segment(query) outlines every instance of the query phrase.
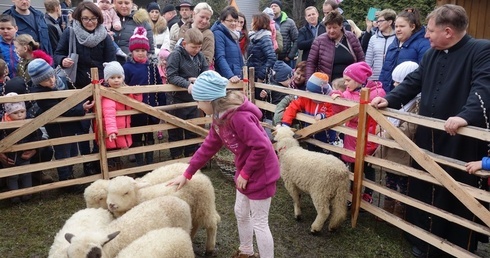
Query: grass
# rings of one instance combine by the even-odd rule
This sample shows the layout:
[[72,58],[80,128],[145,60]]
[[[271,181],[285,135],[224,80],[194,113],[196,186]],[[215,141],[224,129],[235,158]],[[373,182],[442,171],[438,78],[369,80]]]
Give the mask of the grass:
[[[326,228],[317,236],[309,235],[309,228],[315,217],[316,213],[309,197],[305,196],[302,201],[303,215],[303,220],[298,222],[294,220],[292,201],[280,181],[278,185],[277,195],[273,198],[270,213],[270,226],[275,242],[275,256],[279,258],[288,257],[411,257],[409,245],[404,239],[400,230],[383,222],[376,221],[372,215],[366,212],[361,214],[356,228],[351,227],[350,217],[346,220],[340,230],[331,234]],[[78,210],[84,208],[84,202],[82,194],[72,195],[55,190],[36,194],[31,201],[17,205],[11,205],[8,200],[0,201],[0,256],[4,258],[46,257],[55,235],[69,217]],[[215,164],[211,169],[207,169],[203,172],[210,177],[215,187],[217,208],[222,220],[219,225],[217,239],[218,257],[230,257],[238,247],[238,236],[233,208],[235,197],[235,190],[232,182],[221,174]],[[205,234],[204,230],[200,230],[195,240],[195,246],[198,251],[204,251]]]

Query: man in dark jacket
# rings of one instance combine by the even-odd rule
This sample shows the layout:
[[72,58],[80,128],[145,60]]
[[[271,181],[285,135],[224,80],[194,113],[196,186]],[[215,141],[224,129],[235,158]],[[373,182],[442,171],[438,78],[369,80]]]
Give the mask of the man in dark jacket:
[[168,4],[162,9],[161,14],[166,20],[168,29],[170,30],[171,27],[178,22],[179,22],[179,18],[177,15],[176,9],[174,5],[170,4]]
[[44,4],[46,11],[45,16],[45,20],[48,27],[49,37],[53,53],[54,53],[57,47],[58,42],[62,34],[62,30],[63,30],[61,26],[62,22],[61,13],[61,6],[58,0],[44,0]]
[[[339,8],[339,6],[336,0],[326,0],[323,5],[322,10],[325,18],[330,12],[331,12],[335,10],[339,11],[342,15],[343,14],[343,10]],[[344,30],[351,31],[351,27],[347,20],[344,17],[343,23]],[[323,21],[326,19],[324,18],[322,21]]]
[[292,68],[294,68],[295,64],[295,58],[297,54],[297,46],[298,30],[294,21],[290,18],[289,18],[285,12],[282,12],[282,2],[278,0],[272,0],[269,8],[272,8],[274,13],[274,22],[280,26],[280,32],[282,36],[283,40],[283,47],[282,52],[278,54],[278,60],[282,60]]
[[30,1],[20,0],[13,0],[14,5],[3,13],[13,16],[16,21],[18,29],[18,35],[23,34],[28,34],[32,36],[35,41],[40,43],[41,49],[50,55],[54,54],[53,53],[48,33],[48,27],[45,21],[44,16],[41,12],[37,10],[30,6]]
[[[488,120],[483,112],[490,109],[490,88],[490,41],[471,38],[466,32],[468,25],[468,17],[464,9],[460,6],[447,4],[439,7],[429,14],[426,37],[430,40],[431,48],[425,54],[418,69],[411,73],[383,99],[378,97],[372,100],[372,106],[398,108],[412,99],[421,92],[419,115],[445,120],[444,131],[442,131],[419,125],[415,134],[415,143],[421,148],[446,157],[466,162],[480,160],[488,151],[487,142],[457,134],[459,128],[467,126],[488,127]],[[478,242],[489,241],[487,236],[462,226],[460,224],[407,205],[406,221],[442,239],[471,252],[476,251]],[[445,188],[410,176],[408,196],[471,221],[479,221],[476,213],[472,213],[461,201],[463,197],[453,195]],[[485,189],[488,181],[479,177],[449,166],[442,166],[449,176],[459,183]],[[407,238],[413,246],[412,253],[417,257],[445,257],[449,255],[422,240],[407,234]],[[423,170],[416,162],[413,167]],[[488,203],[484,205],[488,209]]]
[[326,28],[325,28],[324,24],[318,22],[319,14],[317,8],[313,6],[310,6],[305,9],[305,18],[307,22],[304,26],[299,29],[298,37],[297,42],[298,49],[303,51],[301,60],[306,61],[312,44],[314,40],[317,36],[322,34],[326,32]]

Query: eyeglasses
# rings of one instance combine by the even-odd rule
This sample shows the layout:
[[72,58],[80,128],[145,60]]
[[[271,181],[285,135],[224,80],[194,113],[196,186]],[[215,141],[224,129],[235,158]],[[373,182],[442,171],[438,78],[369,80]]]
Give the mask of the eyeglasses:
[[224,21],[227,21],[225,22],[234,23],[238,23],[238,21],[234,19],[229,19]]
[[377,23],[381,23],[387,21],[385,20],[377,20]]
[[86,17],[82,17],[81,20],[86,23],[88,22],[92,22],[93,23],[97,22],[98,18],[99,17],[94,17],[90,18]]

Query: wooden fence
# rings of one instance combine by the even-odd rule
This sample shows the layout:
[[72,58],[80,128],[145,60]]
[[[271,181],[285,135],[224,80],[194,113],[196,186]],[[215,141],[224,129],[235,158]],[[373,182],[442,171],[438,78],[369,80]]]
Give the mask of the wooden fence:
[[[365,210],[382,219],[446,252],[458,257],[476,257],[475,255],[397,217],[372,204],[361,200],[361,187],[368,187],[381,194],[397,200],[403,203],[426,211],[480,233],[490,236],[490,212],[477,201],[490,202],[490,193],[458,182],[447,174],[440,164],[456,168],[465,173],[464,162],[441,156],[419,148],[397,128],[388,121],[387,116],[444,131],[444,121],[390,109],[378,110],[368,105],[341,99],[334,100],[328,96],[250,81],[246,77],[241,83],[228,85],[228,89],[242,90],[259,108],[274,112],[275,105],[253,98],[255,87],[305,97],[324,102],[329,102],[348,107],[346,110],[327,119],[315,121],[313,117],[303,114],[298,114],[296,119],[312,124],[297,131],[303,140],[333,152],[350,156],[355,158],[354,170],[351,176],[353,187],[351,216],[352,226],[356,226],[360,208]],[[208,131],[202,126],[211,122],[209,117],[183,120],[164,112],[180,107],[195,106],[197,103],[190,103],[153,107],[134,100],[124,95],[130,93],[168,92],[187,90],[170,85],[159,85],[123,87],[116,90],[104,87],[98,84],[91,84],[80,90],[70,90],[46,93],[20,95],[15,97],[0,97],[0,104],[9,102],[26,101],[49,98],[65,98],[61,103],[35,118],[22,121],[0,122],[0,129],[19,128],[0,142],[0,152],[10,152],[83,141],[94,140],[97,132],[99,140],[105,138],[102,126],[102,111],[99,109],[82,117],[60,117],[64,112],[90,96],[94,98],[97,106],[101,106],[101,96],[113,99],[133,108],[133,110],[116,112],[118,116],[145,113],[166,121],[166,123],[125,129],[119,131],[119,135],[152,132],[180,127],[204,137],[169,143],[165,142],[149,146],[136,147],[123,150],[106,150],[104,141],[100,141],[99,153],[35,164],[0,169],[0,178],[4,177],[93,161],[100,161],[101,167],[100,174],[0,193],[0,199],[54,189],[70,185],[89,183],[101,178],[107,179],[117,176],[152,170],[165,164],[182,161],[186,162],[190,158],[185,158],[112,171],[108,169],[107,159],[199,143],[201,143]],[[381,183],[363,179],[364,161],[382,167],[398,171],[403,174],[445,187],[473,212],[484,224],[475,223],[387,188]],[[96,119],[98,127],[94,129],[95,133],[65,137],[21,144],[16,144],[19,140],[47,123],[75,121],[88,119]],[[382,159],[365,155],[364,151],[367,140],[388,147],[404,150],[429,173]],[[327,129],[332,129],[338,132],[357,137],[357,150],[351,151],[307,137],[315,133]],[[359,117],[359,128],[366,128],[368,115],[392,136],[393,140],[389,140],[367,133],[367,130],[355,130],[342,125],[355,116]],[[458,130],[459,134],[490,142],[490,131],[469,126]],[[368,103],[368,89],[362,89],[361,103]],[[489,171],[479,171],[475,174],[485,179],[490,176]],[[249,74],[244,68],[244,73],[254,79],[254,69],[250,68]],[[97,72],[92,70],[93,81],[98,81]]]

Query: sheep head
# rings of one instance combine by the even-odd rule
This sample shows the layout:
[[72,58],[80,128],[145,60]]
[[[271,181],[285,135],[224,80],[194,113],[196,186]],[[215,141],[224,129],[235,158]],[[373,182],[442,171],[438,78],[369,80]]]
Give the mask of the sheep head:
[[99,179],[94,182],[87,187],[84,192],[84,197],[86,204],[87,208],[101,208],[108,209],[107,202],[107,189],[109,184],[109,180],[101,179]]
[[275,145],[275,149],[280,156],[282,151],[288,148],[294,147],[299,145],[298,141],[294,138],[295,133],[289,128],[287,127],[278,127],[275,132],[274,140],[276,141]]
[[107,205],[109,210],[113,213],[115,217],[119,217],[132,208],[138,204],[138,191],[139,189],[148,185],[146,182],[136,182],[133,178],[126,176],[120,176],[112,179],[109,183],[107,190]]
[[116,237],[121,231],[117,231],[107,235],[100,232],[92,232],[81,234],[77,236],[70,233],[65,233],[65,238],[70,244],[67,250],[67,258],[104,258],[108,257],[105,253],[102,247]]

